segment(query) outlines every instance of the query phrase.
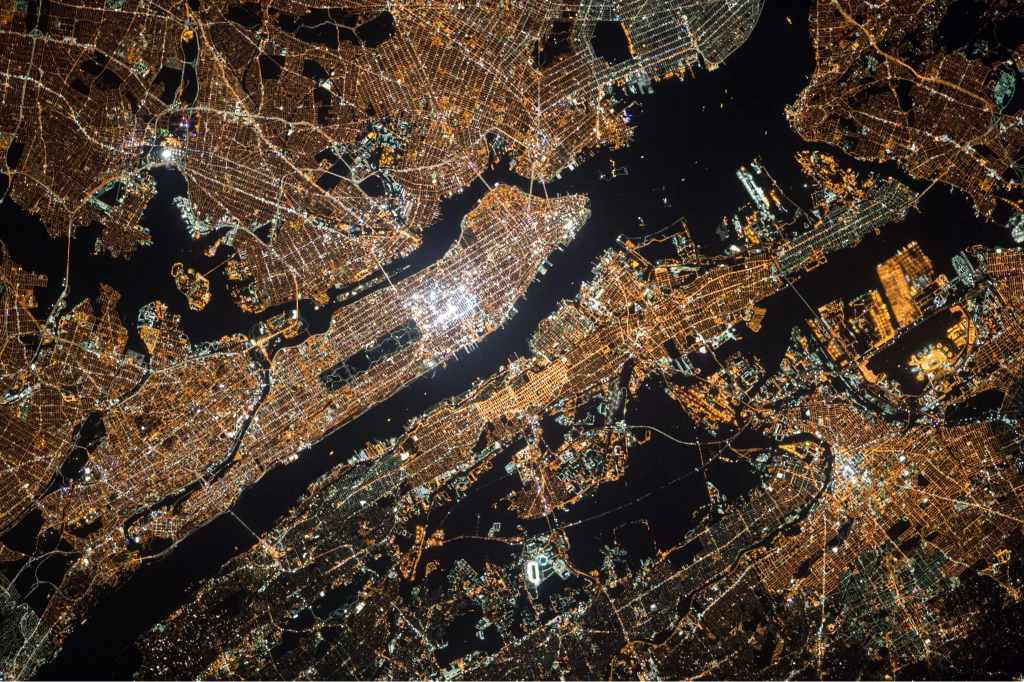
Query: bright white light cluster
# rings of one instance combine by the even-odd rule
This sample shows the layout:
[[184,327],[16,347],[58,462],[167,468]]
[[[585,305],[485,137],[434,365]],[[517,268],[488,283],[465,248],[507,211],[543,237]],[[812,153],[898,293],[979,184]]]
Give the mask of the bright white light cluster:
[[443,326],[455,321],[465,320],[473,315],[478,303],[472,295],[468,292],[466,287],[463,285],[446,296],[442,296],[436,291],[431,291],[426,298],[430,305],[430,313],[434,316],[433,327]]

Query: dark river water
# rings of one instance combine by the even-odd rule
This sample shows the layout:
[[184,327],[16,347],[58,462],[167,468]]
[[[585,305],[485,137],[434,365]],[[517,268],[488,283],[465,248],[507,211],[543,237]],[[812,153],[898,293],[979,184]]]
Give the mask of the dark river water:
[[[590,278],[594,260],[623,234],[638,239],[685,219],[698,245],[707,253],[721,253],[726,247],[714,229],[749,199],[734,172],[757,157],[792,199],[807,207],[811,201],[793,154],[818,147],[864,173],[872,169],[895,176],[921,191],[927,184],[907,178],[894,166],[868,167],[834,150],[805,144],[789,127],[783,109],[794,101],[814,68],[805,2],[769,0],[751,39],[716,71],[654,84],[654,94],[638,96],[631,110],[637,133],[629,149],[601,152],[546,187],[547,194],[586,193],[594,213],[572,244],[552,256],[549,272],[531,286],[510,322],[478,345],[305,451],[295,463],[274,469],[239,498],[232,515],[223,515],[181,542],[167,557],[145,564],[99,602],[69,637],[57,659],[39,670],[40,679],[130,678],[138,666],[135,637],[189,600],[198,583],[254,544],[256,534],[269,530],[316,478],[368,441],[399,435],[407,419],[470,388],[474,380],[492,375],[512,355],[528,355],[527,339],[538,323]],[[693,524],[693,512],[708,500],[702,475],[690,475],[701,462],[699,450],[658,435],[630,455],[626,476],[555,516],[570,536],[574,561],[584,571],[600,566],[602,547],[617,542],[630,553],[630,563],[679,543]],[[138,308],[156,298],[168,304],[194,342],[248,329],[259,320],[233,306],[220,274],[211,275],[213,299],[200,315],[189,310],[169,273],[174,262],[207,270],[217,262],[201,254],[215,236],[192,240],[171,200],[187,191],[183,177],[172,170],[156,172],[159,192],[142,222],[151,230],[153,245],[140,248],[127,262],[91,253],[97,230],[84,229],[72,245],[69,304],[98,295],[100,282],[114,286],[123,295],[118,306],[132,334],[131,347],[143,350],[134,328]],[[939,271],[951,274],[950,257],[973,243],[1012,245],[1006,230],[975,218],[968,199],[936,187],[922,201],[922,212],[867,238],[856,250],[829,255],[829,263],[803,276],[795,285],[814,307],[838,297],[850,298],[878,285],[874,266],[911,240],[917,240]],[[66,241],[47,239],[42,225],[8,200],[0,204],[1,233],[15,260],[28,270],[50,274],[50,286],[39,294],[42,312],[55,302],[64,276]],[[515,484],[504,471],[507,452],[445,520],[448,536],[500,521],[528,529],[546,527],[504,516],[491,506]],[[777,368],[792,326],[803,322],[809,310],[789,289],[768,299],[763,331],[741,342],[745,351],[759,356],[769,374]],[[459,235],[459,222],[486,190],[479,180],[442,205],[440,220],[425,232],[423,247],[408,260],[405,275],[436,261]],[[627,419],[653,425],[681,440],[702,438],[658,385],[650,383],[628,407]],[[707,475],[731,500],[758,482],[746,466],[717,462]],[[447,564],[462,556],[479,568],[485,558],[509,560],[492,546],[476,547],[467,541],[435,558]],[[476,640],[469,625],[463,643],[458,632],[450,633],[451,657],[495,643]],[[488,182],[528,184],[505,169],[484,174]],[[327,312],[306,308],[312,327],[325,323]],[[629,173],[605,180],[612,160]]]

